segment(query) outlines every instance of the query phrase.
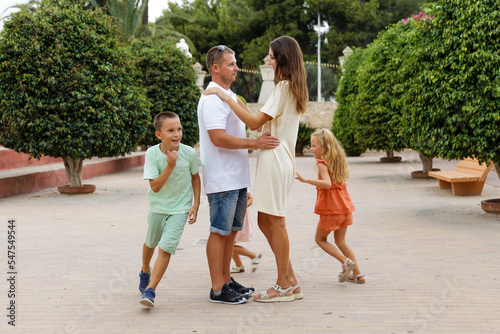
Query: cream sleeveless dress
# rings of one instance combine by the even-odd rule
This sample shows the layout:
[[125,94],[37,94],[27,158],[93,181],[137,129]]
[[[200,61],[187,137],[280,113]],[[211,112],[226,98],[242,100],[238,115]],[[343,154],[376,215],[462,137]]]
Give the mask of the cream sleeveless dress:
[[280,81],[275,87],[272,95],[260,111],[274,118],[263,126],[263,133],[269,132],[280,140],[280,144],[276,149],[262,150],[258,151],[255,186],[253,191],[254,197],[253,206],[255,210],[272,215],[284,217],[286,210],[286,200],[291,190],[295,174],[295,148],[300,117],[296,108],[296,100],[290,92],[287,81]]

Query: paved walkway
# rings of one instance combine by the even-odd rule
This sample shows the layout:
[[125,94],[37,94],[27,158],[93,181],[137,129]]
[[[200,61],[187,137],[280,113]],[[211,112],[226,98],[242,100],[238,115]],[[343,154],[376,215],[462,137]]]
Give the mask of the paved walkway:
[[[341,265],[315,246],[314,237],[317,218],[313,213],[315,188],[295,182],[289,205],[287,222],[291,243],[291,258],[305,294],[304,300],[287,303],[265,305],[251,301],[242,305],[221,305],[208,302],[210,282],[206,260],[204,242],[208,235],[208,210],[206,197],[202,196],[199,220],[194,226],[187,226],[178,250],[157,290],[156,307],[148,310],[139,304],[138,277],[148,209],[146,196],[147,184],[142,178],[142,168],[91,179],[98,189],[93,195],[65,196],[52,189],[0,200],[2,273],[0,298],[3,312],[0,333],[37,333],[491,333],[500,332],[500,216],[483,212],[480,207],[481,199],[500,198],[500,188],[488,183],[480,197],[454,197],[450,191],[438,189],[437,180],[412,180],[409,173],[420,168],[416,154],[404,153],[404,162],[397,164],[380,164],[380,152],[349,158],[351,173],[348,187],[356,206],[354,225],[349,228],[347,236],[367,277],[367,285],[339,284],[336,279]],[[256,273],[246,272],[235,276],[239,282],[264,290],[275,282],[273,255],[256,225],[254,213],[256,240],[247,247],[263,253],[263,261]],[[8,219],[16,219],[16,275],[7,274]],[[307,156],[297,159],[297,170],[314,178],[314,158]],[[9,304],[14,299],[16,308],[16,328],[8,325]],[[8,297],[10,275],[15,277],[15,299]],[[450,166],[450,162],[438,161],[435,167]],[[254,156],[250,161],[254,169]]]

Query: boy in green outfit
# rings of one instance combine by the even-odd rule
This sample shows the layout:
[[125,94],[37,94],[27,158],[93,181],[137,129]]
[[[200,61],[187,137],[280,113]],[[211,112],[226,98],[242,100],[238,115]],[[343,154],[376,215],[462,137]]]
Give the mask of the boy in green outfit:
[[[180,143],[182,138],[182,126],[179,118],[174,112],[161,112],[154,118],[155,135],[162,142],[150,148],[146,151],[143,179],[149,180],[150,188],[148,192],[148,198],[150,209],[148,217],[148,228],[145,242],[143,246],[142,266],[139,289],[142,294],[141,304],[150,307],[154,307],[155,290],[166,270],[172,253],[174,255],[187,220],[190,225],[196,222],[200,201],[201,182],[198,172],[201,162],[193,148]],[[157,244],[159,248],[158,256],[151,274],[150,262]]]

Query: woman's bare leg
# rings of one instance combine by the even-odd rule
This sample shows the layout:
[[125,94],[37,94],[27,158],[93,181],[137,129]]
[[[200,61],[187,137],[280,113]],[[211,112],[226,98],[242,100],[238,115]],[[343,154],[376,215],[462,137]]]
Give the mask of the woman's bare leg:
[[[258,215],[258,223],[259,227],[264,234],[275,256],[278,273],[278,276],[276,284],[285,289],[290,287],[290,273],[291,267],[289,257],[289,241],[285,223],[285,218],[283,217],[274,216],[259,212]],[[269,296],[272,297],[279,295],[273,288],[267,290]]]

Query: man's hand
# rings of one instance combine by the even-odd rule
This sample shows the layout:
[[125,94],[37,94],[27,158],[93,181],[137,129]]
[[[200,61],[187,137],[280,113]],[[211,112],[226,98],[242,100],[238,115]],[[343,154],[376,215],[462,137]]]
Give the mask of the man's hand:
[[270,133],[265,133],[257,138],[256,140],[258,149],[273,149],[279,146],[280,142],[278,138],[273,136],[272,137]]

